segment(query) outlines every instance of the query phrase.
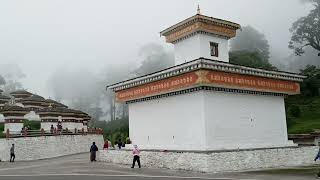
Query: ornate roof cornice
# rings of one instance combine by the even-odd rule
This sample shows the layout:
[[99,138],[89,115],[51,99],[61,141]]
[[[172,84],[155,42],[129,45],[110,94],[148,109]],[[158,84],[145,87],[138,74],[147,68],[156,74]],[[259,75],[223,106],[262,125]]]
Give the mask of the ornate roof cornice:
[[114,91],[118,91],[134,87],[156,81],[183,74],[189,72],[201,69],[205,69],[217,71],[227,72],[237,74],[241,74],[262,77],[275,79],[292,81],[297,82],[302,82],[305,76],[298,74],[288,72],[278,71],[271,71],[262,69],[252,68],[244,66],[237,65],[224,62],[207,59],[203,58],[201,58],[179,65],[168,68],[154,73],[143,76],[138,77],[107,86],[106,89],[110,88]]
[[225,26],[237,30],[235,29],[240,29],[241,27],[239,24],[224,20],[207,16],[199,14],[197,14],[180,22],[160,32],[161,36],[165,36],[172,32],[177,30],[178,29],[186,27],[193,23],[198,22],[205,22],[211,24],[216,24],[221,26]]

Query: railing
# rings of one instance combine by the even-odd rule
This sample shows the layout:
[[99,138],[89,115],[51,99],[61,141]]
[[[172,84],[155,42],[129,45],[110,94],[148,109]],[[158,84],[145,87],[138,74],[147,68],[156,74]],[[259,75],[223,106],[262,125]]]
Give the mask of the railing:
[[66,129],[58,130],[57,129],[46,131],[44,129],[38,130],[28,130],[14,131],[10,131],[8,128],[6,132],[6,137],[7,139],[11,138],[28,137],[50,136],[72,135],[78,135],[97,134],[101,135],[103,134],[103,130],[99,128],[100,129],[95,129],[89,128],[86,132],[84,128],[80,129],[74,128],[76,129],[71,130],[67,128]]

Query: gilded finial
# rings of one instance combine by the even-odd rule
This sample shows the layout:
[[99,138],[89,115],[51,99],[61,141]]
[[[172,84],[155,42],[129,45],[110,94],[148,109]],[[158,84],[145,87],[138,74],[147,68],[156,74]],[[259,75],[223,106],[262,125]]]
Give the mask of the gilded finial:
[[200,7],[198,3],[197,10],[197,14],[201,14]]

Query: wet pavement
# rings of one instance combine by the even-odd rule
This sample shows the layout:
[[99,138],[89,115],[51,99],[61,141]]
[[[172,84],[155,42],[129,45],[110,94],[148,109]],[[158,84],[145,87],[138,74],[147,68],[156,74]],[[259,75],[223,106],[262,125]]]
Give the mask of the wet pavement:
[[122,180],[129,179],[146,180],[153,179],[157,180],[164,179],[172,180],[181,179],[192,179],[235,180],[303,180],[316,179],[315,174],[318,170],[317,166],[311,167],[288,169],[261,171],[249,172],[227,173],[212,174],[204,173],[199,173],[187,171],[178,171],[163,169],[149,169],[151,168],[132,169],[128,166],[114,164],[110,164],[102,162],[89,162],[89,154],[78,154],[76,155],[68,156],[51,159],[34,161],[22,162],[18,161],[14,163],[6,162],[0,162],[0,180],[64,180],[74,179],[81,180],[89,179],[92,180]]

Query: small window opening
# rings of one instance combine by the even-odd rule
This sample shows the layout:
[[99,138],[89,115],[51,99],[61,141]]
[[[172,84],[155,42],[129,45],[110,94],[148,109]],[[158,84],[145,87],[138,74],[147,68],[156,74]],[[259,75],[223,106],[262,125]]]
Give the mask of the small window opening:
[[210,52],[211,56],[218,57],[219,54],[218,49],[218,43],[210,42]]

